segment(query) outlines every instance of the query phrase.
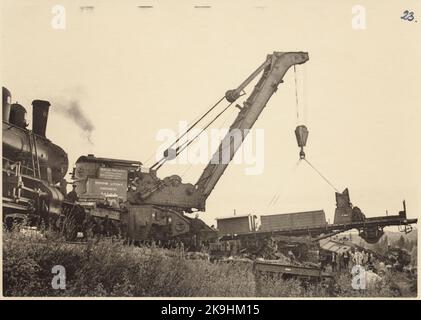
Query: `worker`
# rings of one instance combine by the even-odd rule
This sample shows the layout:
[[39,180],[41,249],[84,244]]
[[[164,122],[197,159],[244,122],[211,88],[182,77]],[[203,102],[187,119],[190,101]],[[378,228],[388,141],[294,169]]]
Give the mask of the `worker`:
[[342,271],[343,267],[343,255],[340,251],[338,254],[337,252],[336,261],[337,269],[339,272]]
[[343,255],[343,261],[344,269],[348,269],[349,267],[349,265],[350,255],[348,251],[345,251]]
[[359,253],[357,249],[355,249],[353,253],[353,266],[358,265],[360,265],[359,260]]
[[364,249],[361,253],[359,250],[356,250],[355,254],[356,256],[356,261],[357,265],[362,266],[364,262]]
[[349,253],[349,268],[350,270],[355,263],[355,251],[353,247]]
[[368,253],[363,250],[361,253],[362,260],[362,264],[363,266],[367,265],[368,261]]
[[334,252],[332,252],[332,258],[331,260],[332,264],[332,268],[333,272],[336,272],[337,270],[337,254]]
[[74,203],[78,200],[78,196],[76,190],[76,184],[73,184],[72,187],[72,191],[67,194],[66,199],[68,201],[72,203]]
[[361,265],[362,263],[361,253],[360,253],[358,249],[355,249],[353,261],[354,266],[355,265]]
[[374,256],[372,252],[370,252],[368,256],[368,264],[371,265],[374,263]]

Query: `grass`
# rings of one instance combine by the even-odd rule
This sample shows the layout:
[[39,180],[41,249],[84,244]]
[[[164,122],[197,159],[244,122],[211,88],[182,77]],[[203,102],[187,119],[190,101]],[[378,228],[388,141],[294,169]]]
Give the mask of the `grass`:
[[[256,280],[250,263],[212,263],[206,260],[196,259],[186,259],[182,252],[155,248],[127,246],[118,241],[104,240],[82,244],[69,244],[55,237],[48,239],[35,238],[16,232],[3,232],[3,295],[18,297],[25,296],[48,297],[84,297],[88,296],[107,297],[204,297],[251,297],[260,296],[264,297],[365,296],[398,296],[397,290],[393,290],[391,279],[385,280],[379,289],[359,291],[352,289],[350,276],[344,275],[338,278],[334,287],[330,287],[319,284],[309,284],[304,286],[297,280],[286,280],[263,277],[258,279],[260,283],[256,292]],[[54,276],[51,269],[56,265],[62,265],[66,271],[66,290],[53,289],[51,283]]]

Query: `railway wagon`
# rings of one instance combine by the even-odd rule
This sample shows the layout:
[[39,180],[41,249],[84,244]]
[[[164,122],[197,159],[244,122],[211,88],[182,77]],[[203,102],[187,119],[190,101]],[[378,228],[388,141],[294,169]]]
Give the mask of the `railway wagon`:
[[260,231],[271,231],[289,229],[299,228],[306,227],[314,227],[325,226],[327,222],[326,223],[325,212],[322,210],[315,210],[317,211],[312,211],[293,213],[282,214],[264,215],[260,216],[260,220],[261,224],[259,230]]
[[256,231],[256,216],[248,214],[249,215],[242,215],[226,217],[218,218],[216,219],[217,223],[218,234],[219,236],[228,235],[232,235],[246,233]]

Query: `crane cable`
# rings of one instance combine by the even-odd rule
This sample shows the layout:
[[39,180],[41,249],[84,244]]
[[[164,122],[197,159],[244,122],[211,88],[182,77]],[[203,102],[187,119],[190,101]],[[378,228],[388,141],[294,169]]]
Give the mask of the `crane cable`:
[[[296,110],[296,122],[297,126],[300,120],[299,103],[298,92],[298,88],[297,73],[296,66],[294,63],[293,67],[294,73],[295,94]],[[280,195],[280,193],[274,193],[273,197],[271,199],[267,205],[267,208],[276,204],[279,199]],[[301,161],[300,162],[301,159],[296,163],[295,168],[297,168]]]
[[320,172],[316,167],[307,160],[307,158],[302,159],[320,176],[322,178],[337,192],[339,192],[337,188]]
[[[326,182],[337,192],[339,192],[337,188],[327,179],[325,175],[324,175],[310,162],[309,162],[307,158],[303,158],[305,159],[300,159],[297,163],[297,167],[301,161],[302,160],[304,160],[321,178]],[[296,106],[297,112],[296,110],[297,120],[297,124],[298,124],[300,116],[299,111],[298,89],[297,80],[297,74],[296,67],[294,64],[294,68],[295,88]],[[306,110],[304,110],[303,111],[305,117],[306,115]],[[306,105],[304,103],[304,108],[306,109]]]
[[[218,129],[221,130],[224,126],[228,120],[228,116],[229,118],[235,110],[236,109],[232,109],[231,113],[229,114],[219,127]],[[191,163],[189,166],[189,167],[179,176],[183,178],[190,170],[192,168],[193,164]]]
[[[209,109],[202,115],[192,124],[173,142],[167,149],[168,150],[175,145],[186,135],[200,122],[212,111],[225,99],[225,96],[223,96]],[[165,163],[167,159],[166,157],[163,157],[155,163],[150,167],[153,168],[159,164],[160,164],[159,168],[160,167]],[[186,143],[187,142],[183,142],[183,144],[182,144],[176,148],[176,153],[180,148],[180,147]]]
[[[190,140],[185,141],[185,142],[180,145],[175,149],[176,153],[175,156],[177,156],[183,151],[201,135],[204,131],[222,115],[228,108],[232,106],[233,102],[231,102],[209,122],[206,125],[199,133]],[[164,157],[152,166],[153,167],[157,166],[158,167],[154,170],[157,170],[162,167],[162,166],[168,159]],[[213,108],[216,106],[212,107]],[[208,111],[207,114],[209,113]]]
[[296,67],[295,63],[293,67],[294,69],[294,75],[295,87],[295,91],[296,109],[296,121],[298,125],[298,123],[300,118],[299,109],[298,90],[297,79],[297,74]]
[[[189,141],[187,141],[182,144],[176,149],[177,153],[176,155],[177,155],[183,151],[185,149],[193,142],[213,123],[234,103],[231,103],[228,105],[219,113],[203,128],[202,129],[198,134]],[[181,151],[180,149],[181,147]]]
[[[177,147],[175,157],[177,156],[191,144],[213,123],[224,113],[230,108],[235,101],[231,102],[220,112],[197,134],[194,138],[189,141],[188,140]],[[172,146],[181,139],[181,137],[185,135],[207,115],[220,103],[224,100],[225,96],[216,103],[216,104],[195,122],[190,128],[171,145]],[[165,156],[155,163],[151,168],[157,166],[156,171],[162,167],[168,160]],[[191,169],[192,165],[192,164],[183,172],[182,177]],[[244,96],[246,93],[243,89],[239,97]]]
[[[178,142],[202,120],[213,110],[224,100],[225,96],[223,96],[209,109],[202,115],[196,118],[197,120],[193,120],[192,122],[194,121],[194,123],[189,125],[189,126],[186,130],[186,131],[181,134],[167,149],[171,148],[173,146]],[[147,160],[146,162],[150,162],[148,161],[153,157],[155,153],[153,153]],[[151,166],[151,168],[161,161],[162,160],[161,158],[158,162]]]
[[[170,148],[176,144],[177,142],[189,132],[201,121],[213,110],[225,99],[225,96],[224,96],[221,98],[207,111],[187,129],[184,133],[175,140],[168,148]],[[177,150],[181,147],[179,146],[175,149]]]
[[307,124],[308,124],[308,98],[306,90],[307,90],[307,68],[306,64],[304,65],[303,66],[303,82],[302,89],[303,95],[302,93],[303,98],[302,100],[303,118],[303,122]]

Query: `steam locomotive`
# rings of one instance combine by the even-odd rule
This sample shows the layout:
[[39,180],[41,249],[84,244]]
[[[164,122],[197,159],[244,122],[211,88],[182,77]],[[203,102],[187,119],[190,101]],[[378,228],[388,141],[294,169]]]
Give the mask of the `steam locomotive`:
[[50,102],[42,100],[36,100],[32,101],[33,113],[33,123],[32,130],[27,129],[28,125],[26,109],[20,104],[11,102],[11,94],[9,90],[3,87],[2,92],[3,141],[2,165],[3,189],[2,193],[3,199],[3,222],[9,227],[16,221],[27,219],[30,224],[37,224],[43,221],[48,221],[50,214],[58,216],[62,213],[65,190],[64,177],[68,169],[68,156],[63,149],[45,137]]
[[[68,228],[70,230],[64,230],[67,236],[73,238],[87,230],[87,219],[91,228],[97,231],[103,225],[97,218],[110,217],[108,225],[112,231],[116,229],[112,228],[114,220],[120,220],[119,212],[114,209],[104,212],[101,207],[102,203],[98,203],[99,207],[96,211],[97,203],[86,201],[81,205],[77,204],[74,198],[70,200],[67,196],[67,183],[65,177],[69,166],[67,153],[59,146],[50,141],[46,136],[46,130],[50,105],[49,101],[37,100],[32,101],[33,115],[32,130],[28,130],[27,112],[26,108],[20,104],[11,102],[12,98],[9,90],[3,86],[2,92],[3,140],[2,167],[3,189],[2,193],[3,203],[3,222],[7,229],[11,229],[15,223],[24,223],[30,226],[51,226],[56,229]],[[95,217],[90,216],[90,212],[95,213]]]
[[8,230],[18,223],[38,227],[43,226],[62,231],[69,238],[73,239],[80,235],[85,237],[88,229],[93,230],[97,233],[103,233],[116,234],[121,232],[119,223],[121,210],[112,204],[105,204],[97,199],[84,199],[93,201],[84,201],[81,205],[71,197],[72,193],[67,193],[68,182],[64,179],[69,166],[67,153],[59,146],[50,141],[46,136],[46,131],[50,102],[43,100],[32,100],[33,113],[32,130],[28,130],[27,112],[26,108],[20,104],[11,102],[11,92],[3,86],[2,91],[3,141],[2,174],[3,180],[3,189],[2,193],[3,201],[3,222]]

